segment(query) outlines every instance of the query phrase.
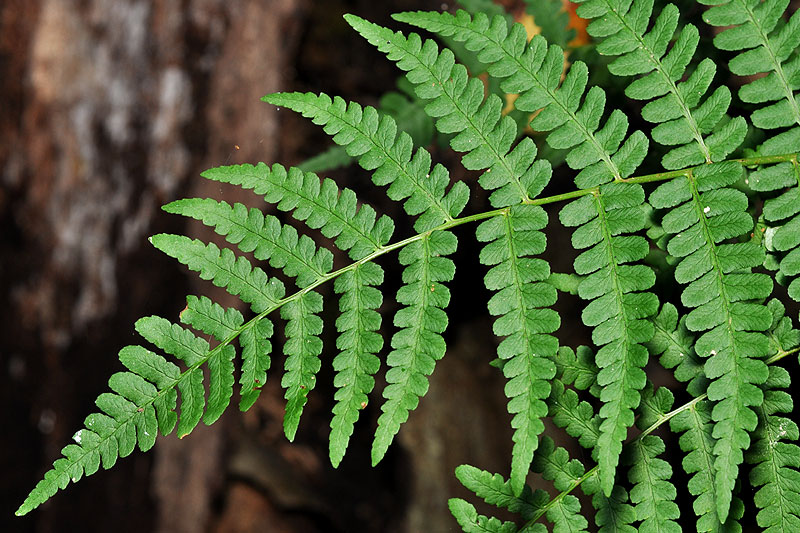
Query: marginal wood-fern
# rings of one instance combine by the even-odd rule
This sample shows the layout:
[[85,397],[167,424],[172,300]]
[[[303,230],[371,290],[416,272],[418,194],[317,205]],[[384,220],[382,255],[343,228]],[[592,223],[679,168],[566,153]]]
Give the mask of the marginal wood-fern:
[[[727,0],[699,10],[706,25],[688,23],[676,5],[650,0],[581,0],[576,14],[586,20],[591,46],[572,47],[561,0],[528,3],[536,24],[551,24],[534,36],[496,5],[466,2],[473,11],[401,13],[394,18],[461,46],[452,49],[412,32],[395,31],[347,14],[346,22],[404,72],[410,100],[441,141],[447,141],[489,199],[487,209],[465,214],[474,181],[439,164],[388,111],[320,93],[273,93],[264,101],[299,113],[323,128],[339,148],[312,162],[317,167],[355,160],[413,222],[411,234],[395,237],[395,221],[318,173],[272,164],[222,166],[202,173],[204,178],[248,189],[294,219],[279,218],[261,209],[205,198],[176,200],[163,210],[203,222],[232,245],[221,246],[180,235],[153,235],[152,245],[250,306],[226,309],[204,296],[189,296],[178,325],[159,317],[142,317],[134,327],[149,346],[126,346],[118,354],[125,371],[113,374],[93,413],[16,513],[27,514],[69,484],[155,444],[157,434],[187,436],[199,423],[214,424],[236,396],[243,412],[254,405],[277,357],[282,359],[286,438],[293,441],[322,364],[335,370],[329,453],[333,468],[341,463],[361,412],[375,394],[376,373],[386,373],[371,455],[373,465],[382,460],[403,425],[429,389],[429,377],[448,350],[443,334],[449,326],[450,283],[463,265],[452,260],[466,225],[474,225],[489,298],[486,304],[498,340],[496,366],[503,375],[513,445],[507,476],[464,464],[455,471],[460,482],[487,504],[505,509],[504,519],[484,516],[467,500],[452,498],[448,506],[464,532],[557,531],[681,531],[693,524],[698,531],[739,531],[754,524],[770,532],[800,529],[800,433],[794,420],[790,375],[800,343],[797,325],[800,296],[800,31],[800,15],[788,13],[788,0]],[[574,346],[554,305],[563,297],[579,307],[593,345]],[[382,290],[386,273],[375,260],[397,251],[402,284],[394,296]],[[551,272],[547,246],[575,250],[570,272]],[[338,317],[329,325],[321,317],[328,283],[338,298]],[[556,220],[572,231],[569,246],[548,232]],[[398,304],[390,326],[383,323],[382,303],[391,297]],[[336,345],[325,349],[320,332],[333,325]],[[281,315],[284,343],[274,342],[274,313]],[[707,37],[716,49],[712,58],[698,45]],[[583,510],[577,491],[588,496],[594,511]],[[327,241],[350,262],[338,265]],[[575,439],[572,447],[557,446],[554,437]],[[591,82],[598,73],[606,74],[607,88]],[[531,471],[550,485],[532,485]],[[574,188],[553,181],[572,177]]]

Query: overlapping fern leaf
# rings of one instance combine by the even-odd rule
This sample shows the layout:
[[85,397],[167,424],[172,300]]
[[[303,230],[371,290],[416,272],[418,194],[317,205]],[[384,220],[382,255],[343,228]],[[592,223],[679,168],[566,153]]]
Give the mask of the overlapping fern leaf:
[[[742,101],[756,105],[750,116],[752,125],[766,131],[766,137],[758,149],[758,154],[773,155],[800,151],[800,99],[797,92],[800,88],[800,58],[796,52],[800,39],[800,15],[796,12],[786,21],[782,20],[788,4],[788,0],[729,0],[719,4],[705,0],[700,3],[712,5],[703,15],[704,21],[724,29],[714,37],[714,45],[721,50],[742,51],[729,61],[730,72],[740,76],[751,76],[749,82],[740,87],[738,93]],[[798,187],[800,180],[796,161],[766,167],[751,178],[754,190],[769,191],[789,188],[780,197],[767,200],[764,210],[765,218],[771,226],[778,228],[772,241],[775,251],[785,254],[780,264],[781,274],[787,278],[791,297],[800,302],[800,282],[796,278],[800,272],[800,195]]]
[[[419,215],[414,228],[419,232],[426,232],[458,215],[465,206],[470,191],[463,182],[456,182],[448,192],[449,174],[442,165],[432,167],[430,154],[422,148],[414,152],[410,136],[402,131],[398,136],[395,121],[387,116],[380,116],[375,109],[321,95],[293,93],[269,95],[265,100],[301,113],[324,127],[336,143],[345,146],[351,156],[359,157],[359,164],[367,170],[374,170],[373,181],[376,185],[389,185],[387,192],[390,198],[397,200],[407,199],[403,207],[409,215]],[[402,250],[399,259],[406,267],[403,276],[404,286],[398,291],[397,301],[405,307],[395,314],[394,325],[401,328],[392,338],[392,351],[387,358],[388,371],[386,377],[388,384],[383,393],[385,399],[372,450],[373,464],[381,460],[400,427],[428,389],[427,377],[433,372],[436,362],[444,356],[445,344],[441,334],[447,326],[447,317],[443,310],[449,302],[450,294],[444,283],[454,277],[455,264],[445,256],[456,252],[457,240],[450,231],[432,232]],[[337,450],[331,449],[332,457],[337,464],[343,451],[341,446]],[[370,386],[358,392],[363,396],[371,387],[371,378],[362,381]],[[373,310],[381,303],[373,299]]]
[[610,73],[620,76],[639,76],[627,88],[625,93],[629,98],[648,102],[642,109],[642,118],[656,124],[651,133],[652,139],[665,146],[676,146],[663,156],[662,165],[667,169],[679,169],[694,165],[721,161],[739,147],[747,131],[747,123],[743,117],[728,118],[727,113],[732,97],[730,90],[724,85],[717,88],[703,100],[717,71],[713,59],[706,58],[699,62],[691,73],[684,79],[696,51],[700,37],[697,27],[689,23],[680,28],[674,43],[670,43],[678,28],[679,10],[674,4],[667,4],[657,16],[652,16],[653,0],[578,0],[577,15],[591,21],[587,28],[588,34],[599,40],[597,51],[602,55],[618,56],[609,66]]
[[720,163],[700,167],[659,187],[650,195],[650,202],[656,208],[669,209],[662,221],[664,230],[673,235],[668,245],[668,253],[682,260],[675,270],[675,280],[686,285],[681,297],[682,303],[693,310],[686,317],[686,325],[690,330],[702,332],[695,345],[696,354],[709,359],[705,366],[705,374],[711,380],[707,397],[715,403],[711,415],[714,422],[714,495],[717,514],[722,523],[727,519],[733,490],[745,450],[750,446],[750,434],[757,426],[756,408],[763,402],[763,394],[759,386],[767,380],[768,370],[762,359],[770,347],[765,331],[771,326],[770,311],[761,302],[773,291],[770,276],[749,271],[763,262],[763,250],[753,242],[724,244],[725,240],[748,234],[753,229],[754,221],[747,211],[748,203],[744,193],[729,187],[740,179],[743,169],[736,163]]
[[637,264],[648,254],[648,245],[643,237],[629,234],[644,229],[645,219],[643,208],[644,192],[639,184],[611,183],[599,187],[594,194],[584,196],[561,209],[561,221],[568,226],[578,226],[572,237],[572,244],[577,249],[586,249],[574,260],[575,273],[587,276],[578,287],[579,296],[590,301],[582,313],[584,324],[594,327],[593,342],[600,347],[595,358],[600,371],[597,378],[603,405],[599,413],[603,420],[597,445],[593,453],[600,466],[600,480],[606,496],[610,495],[623,442],[634,421],[634,409],[639,405],[639,392],[645,385],[644,367],[649,357],[644,344],[652,339],[654,331],[652,323],[646,319],[656,312],[658,305],[657,297],[648,291],[654,284],[655,276],[648,266]]

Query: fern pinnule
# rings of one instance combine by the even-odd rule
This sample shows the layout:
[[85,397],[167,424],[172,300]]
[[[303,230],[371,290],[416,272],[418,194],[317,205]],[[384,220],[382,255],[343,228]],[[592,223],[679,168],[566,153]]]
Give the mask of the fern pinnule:
[[[659,457],[667,450],[661,437],[648,433],[637,438],[626,445],[624,462],[629,465],[628,480],[634,485],[630,492],[630,498],[633,503],[639,525],[638,530],[645,533],[654,532],[678,532],[683,531],[677,521],[681,513],[675,501],[678,492],[670,479],[673,473],[670,463]],[[672,407],[674,399],[668,388],[661,387],[654,391],[652,383],[648,385],[642,394],[642,401],[638,411],[637,427],[647,432],[648,428],[658,420],[663,418]]]
[[239,343],[241,347],[242,357],[239,382],[240,386],[240,395],[239,410],[245,411],[251,407],[259,397],[261,390],[267,379],[267,372],[271,366],[271,359],[272,345],[270,341],[274,331],[272,322],[266,317],[253,320],[240,330]]
[[613,74],[620,76],[643,76],[630,83],[625,92],[629,98],[645,101],[650,100],[642,109],[642,118],[657,125],[652,131],[652,139],[665,146],[675,146],[661,160],[666,169],[678,169],[693,165],[721,161],[741,144],[747,131],[747,123],[743,117],[727,118],[726,114],[731,102],[731,91],[725,86],[719,87],[701,103],[701,99],[709,89],[716,70],[713,60],[707,58],[700,62],[688,78],[681,82],[699,44],[699,31],[691,24],[686,24],[680,31],[673,45],[668,47],[678,25],[679,11],[675,5],[667,4],[655,19],[648,32],[653,6],[653,0],[577,0],[579,16],[591,21],[587,28],[588,33],[599,40],[597,50],[600,54],[618,56],[608,67]]
[[419,149],[414,153],[411,138],[406,132],[398,132],[395,120],[386,115],[380,115],[375,108],[347,102],[338,97],[332,99],[324,94],[317,95],[310,93],[277,93],[263,97],[264,101],[299,112],[323,127],[336,143],[346,147],[349,154],[356,157],[363,168],[373,171],[373,182],[380,186],[389,185],[387,196],[396,201],[407,199],[403,206],[408,215],[420,215],[414,226],[418,232],[429,230],[457,216],[465,207],[470,191],[464,182],[456,181],[446,193],[450,180],[448,170],[438,164],[431,168],[431,156],[425,149]]
[[612,183],[598,187],[597,193],[584,196],[564,207],[559,215],[566,226],[578,226],[572,237],[573,247],[585,250],[574,261],[576,273],[586,276],[578,287],[579,296],[592,301],[584,309],[582,317],[585,324],[593,328],[593,342],[600,347],[595,357],[599,372],[597,381],[601,388],[600,398],[603,404],[599,413],[602,419],[598,441],[593,453],[600,467],[599,475],[605,496],[610,496],[623,443],[634,420],[633,410],[639,405],[639,392],[645,385],[644,367],[649,356],[643,344],[651,339],[654,331],[652,323],[646,319],[657,312],[658,299],[649,291],[656,280],[652,270],[643,265],[627,264],[641,261],[648,252],[647,242],[639,235],[625,235],[645,228],[645,220],[643,208],[644,192],[639,184]]
[[353,260],[359,260],[387,244],[392,236],[394,225],[392,219],[385,215],[378,217],[373,207],[363,203],[359,206],[355,193],[347,188],[339,189],[335,182],[328,178],[322,179],[310,172],[304,172],[295,167],[286,168],[278,164],[268,166],[262,162],[255,165],[246,164],[219,167],[203,171],[202,176],[207,179],[236,185],[264,196],[265,201],[276,205],[279,210],[291,212],[294,218],[305,222],[311,229],[319,229],[324,236],[335,240],[335,246],[348,253]]
[[486,287],[495,292],[488,304],[489,312],[495,316],[494,334],[506,337],[498,347],[498,356],[503,362],[503,371],[508,381],[505,391],[509,399],[508,410],[513,416],[512,425],[514,429],[511,474],[511,486],[518,494],[522,491],[534,452],[538,445],[538,436],[545,428],[541,420],[547,413],[546,399],[550,394],[549,380],[555,376],[556,368],[552,361],[558,349],[558,340],[551,335],[560,325],[560,319],[555,311],[549,308],[557,301],[556,289],[546,282],[550,273],[549,267],[543,259],[527,257],[543,253],[545,246],[544,234],[540,231],[547,223],[547,215],[540,206],[521,205],[510,208],[507,214],[486,220],[477,229],[477,240],[487,243],[481,251],[480,262],[492,267],[483,279]]
[[514,104],[517,109],[528,112],[539,112],[531,123],[533,130],[551,132],[546,141],[554,148],[568,149],[567,162],[570,167],[580,171],[574,180],[579,187],[586,188],[629,177],[643,160],[647,152],[648,140],[640,130],[625,138],[628,126],[627,117],[620,110],[614,110],[601,128],[600,122],[605,106],[605,92],[598,87],[590,88],[581,102],[588,81],[586,64],[576,61],[561,84],[564,61],[563,50],[556,45],[550,44],[541,36],[534,36],[528,44],[526,29],[520,24],[515,24],[509,29],[503,17],[497,16],[491,19],[480,13],[473,16],[460,9],[456,14],[420,12],[395,15],[396,19],[465,43],[468,49],[478,52],[478,58],[489,65],[489,75],[504,79],[500,88],[507,93],[520,93]]
[[394,315],[394,325],[400,329],[394,335],[391,342],[392,350],[385,360],[389,368],[386,374],[387,385],[383,391],[384,399],[372,448],[372,461],[375,465],[383,458],[399,428],[407,419],[410,411],[416,408],[420,397],[426,395],[429,385],[427,377],[433,372],[436,362],[444,356],[446,348],[442,334],[449,323],[444,309],[450,302],[450,290],[442,283],[453,279],[456,265],[446,256],[456,252],[457,240],[454,234],[448,231],[434,231],[402,249],[399,255],[399,262],[405,266],[402,277],[404,285],[397,291],[397,302],[404,306]]
[[748,233],[753,229],[753,220],[747,211],[748,203],[744,193],[728,187],[741,177],[742,169],[735,161],[700,167],[659,187],[650,195],[650,203],[657,208],[669,208],[662,221],[664,231],[674,235],[668,244],[668,253],[687,262],[687,268],[676,267],[675,279],[686,286],[681,297],[683,305],[694,309],[687,315],[686,325],[690,330],[703,332],[694,346],[698,355],[710,358],[705,365],[705,374],[711,381],[708,390],[708,398],[716,403],[712,413],[714,424],[714,479],[717,513],[722,523],[726,519],[743,454],[750,444],[749,432],[755,430],[757,418],[753,409],[764,401],[759,387],[768,377],[767,365],[760,359],[767,354],[769,344],[765,333],[771,325],[770,311],[760,303],[771,294],[772,282],[769,276],[748,271],[762,263],[764,255],[756,243],[721,244],[726,240]]
[[512,522],[504,522],[494,517],[488,517],[478,514],[474,506],[462,499],[458,498],[451,498],[448,502],[448,508],[464,532],[469,533],[517,533],[516,525]]

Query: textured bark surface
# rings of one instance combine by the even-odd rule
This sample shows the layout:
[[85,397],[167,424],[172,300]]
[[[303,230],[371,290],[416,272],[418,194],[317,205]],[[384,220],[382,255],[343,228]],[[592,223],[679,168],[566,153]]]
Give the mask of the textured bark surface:
[[[156,314],[176,320],[186,294],[203,292],[225,305],[237,305],[227,294],[199,281],[148,245],[146,236],[166,231],[211,238],[203,229],[162,213],[158,206],[182,196],[206,196],[261,205],[256,196],[199,179],[202,169],[228,163],[266,161],[294,163],[320,151],[330,141],[312,124],[259,102],[261,95],[278,90],[320,90],[369,104],[394,85],[397,69],[351,32],[340,16],[349,11],[389,26],[389,12],[440,8],[441,2],[417,1],[195,0],[7,0],[0,5],[0,232],[0,296],[5,314],[0,322],[0,396],[4,409],[0,530],[9,531],[282,531],[447,531],[456,527],[446,508],[447,497],[460,494],[452,469],[462,461],[506,472],[509,442],[501,380],[487,364],[493,351],[489,324],[460,326],[447,333],[452,348],[431,382],[431,389],[380,466],[369,467],[369,443],[380,403],[376,395],[358,425],[348,455],[337,471],[329,466],[326,443],[332,395],[332,370],[325,363],[293,444],[282,435],[283,393],[274,374],[256,406],[242,415],[234,407],[212,427],[199,427],[186,439],[162,438],[148,454],[137,453],[61,492],[42,508],[21,520],[10,515],[82,423],[111,374],[122,369],[115,354],[123,345],[140,342],[132,323],[141,316]],[[399,209],[367,184],[365,174],[353,169],[333,175],[392,215]],[[456,317],[473,304],[472,295],[454,304]],[[390,276],[400,277],[393,258],[385,263]],[[334,346],[334,327],[327,327],[325,341]],[[384,334],[391,335],[391,313],[386,313]],[[481,283],[479,271],[464,283]],[[336,305],[332,291],[327,293],[332,312]]]

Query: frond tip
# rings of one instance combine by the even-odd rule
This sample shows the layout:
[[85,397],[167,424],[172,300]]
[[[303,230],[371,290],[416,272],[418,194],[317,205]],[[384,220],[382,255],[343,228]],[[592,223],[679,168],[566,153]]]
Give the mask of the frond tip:
[[[23,515],[37,507],[66,486],[96,472],[102,463],[104,469],[112,468],[118,457],[129,456],[137,445],[141,451],[147,451],[153,446],[159,431],[164,435],[170,434],[176,426],[179,438],[188,435],[202,418],[205,409],[208,414],[205,422],[212,423],[227,404],[231,394],[224,392],[232,383],[232,367],[225,364],[232,355],[233,347],[223,344],[211,349],[206,341],[197,337],[189,331],[160,317],[153,316],[140,319],[136,324],[136,330],[146,339],[162,350],[173,355],[187,367],[184,371],[161,356],[139,346],[127,346],[120,351],[119,358],[128,371],[114,374],[108,381],[112,392],[101,394],[95,402],[100,411],[85,418],[85,427],[74,435],[75,444],[71,444],[62,449],[63,458],[57,459],[17,511],[17,515]],[[219,357],[216,368],[211,367],[212,380],[208,406],[206,404],[201,365]],[[180,416],[176,411],[178,404],[178,391],[180,391]]]

